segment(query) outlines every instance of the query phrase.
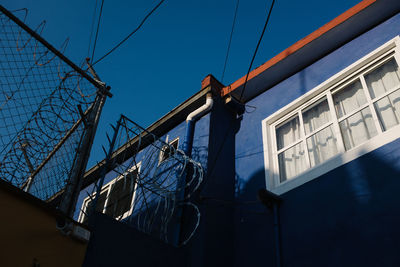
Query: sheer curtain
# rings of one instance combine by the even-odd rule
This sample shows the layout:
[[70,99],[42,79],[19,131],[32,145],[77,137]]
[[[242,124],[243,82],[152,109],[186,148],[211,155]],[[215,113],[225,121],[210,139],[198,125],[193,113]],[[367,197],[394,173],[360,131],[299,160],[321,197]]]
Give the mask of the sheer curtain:
[[288,146],[288,149],[280,152],[278,156],[279,171],[280,177],[281,182],[285,181],[293,177],[302,172],[307,168],[303,146],[301,142],[298,144],[291,147],[289,146],[291,145],[300,139],[300,125],[298,115],[277,128],[276,131],[277,149],[280,150]]
[[[380,96],[387,92],[392,90],[399,86],[400,82],[400,75],[398,66],[393,58],[383,65],[364,76],[372,99]],[[374,105],[382,127],[384,131],[394,126],[399,124],[400,120],[400,90],[397,90],[377,101]]]
[[[311,168],[312,167],[321,163],[332,157],[338,153],[337,144],[337,138],[336,138],[331,124],[310,136],[307,140],[307,147],[310,159]],[[330,122],[331,118],[328,103],[326,99],[315,106],[309,109],[303,113],[303,117],[305,132],[306,135],[310,134],[322,126]]]
[[[369,107],[360,110],[356,113],[338,123],[339,124],[346,150],[348,150],[366,141],[376,135],[377,135],[377,131],[373,121],[372,115]],[[359,109],[367,102],[362,86],[359,79],[333,95],[333,97],[336,113],[339,119],[346,115]]]

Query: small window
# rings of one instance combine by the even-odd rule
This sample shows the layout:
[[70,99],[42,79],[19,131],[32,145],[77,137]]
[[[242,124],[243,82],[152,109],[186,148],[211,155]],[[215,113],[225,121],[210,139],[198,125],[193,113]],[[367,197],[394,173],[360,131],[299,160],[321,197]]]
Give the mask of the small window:
[[395,44],[400,41],[398,37],[365,58],[354,64],[325,83],[311,91],[305,96],[284,108],[263,121],[264,150],[266,170],[268,188],[276,193],[283,193],[366,153],[400,137],[400,74],[397,48]]
[[[127,173],[118,177],[107,184],[102,188],[100,195],[98,199],[96,207],[96,211],[104,213],[116,219],[123,219],[130,215],[135,196],[135,189],[136,191],[138,172],[139,170],[136,166]],[[82,208],[80,219],[81,223],[86,223],[88,218],[87,217],[88,210],[95,196],[95,193],[85,199]]]
[[176,138],[167,145],[165,145],[162,149],[160,153],[159,161],[160,163],[166,160],[171,157],[171,156],[175,154],[175,153],[178,148],[179,142],[179,138]]

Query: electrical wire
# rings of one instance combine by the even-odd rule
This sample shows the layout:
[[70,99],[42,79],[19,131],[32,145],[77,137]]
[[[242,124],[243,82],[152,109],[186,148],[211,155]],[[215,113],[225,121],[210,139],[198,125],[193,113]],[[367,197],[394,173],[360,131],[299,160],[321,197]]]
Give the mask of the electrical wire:
[[102,13],[103,8],[104,0],[102,0],[99,16],[98,21],[96,33],[95,38],[94,45],[92,53],[91,62],[92,62],[94,57],[97,41],[98,35],[100,24]]
[[[249,74],[256,55],[260,44],[267,26],[270,18],[271,14],[275,1],[276,0],[273,0],[270,8],[268,14],[262,33],[260,37],[252,59],[246,77],[243,89],[241,93],[241,95],[239,99],[241,100],[245,89],[248,77]],[[224,146],[229,133],[233,128],[235,123],[235,120],[231,121],[231,122],[224,135],[223,141],[222,141],[220,146],[217,151],[216,156],[212,163],[212,166],[210,163],[209,177],[211,177],[214,171],[214,169],[218,160],[220,156],[220,154]],[[206,180],[203,184],[203,185],[207,183],[207,181]],[[255,109],[257,107],[249,106]],[[247,106],[249,105],[244,105]]]
[[165,0],[161,0],[144,18],[136,29],[134,30],[127,36],[115,46],[108,52],[101,57],[92,64],[93,65],[97,64],[99,62],[109,55],[113,52],[126,41],[142,27],[147,19],[150,17],[152,13],[154,13]]
[[265,24],[258,42],[252,58],[248,71],[246,75],[246,78],[244,83],[243,88],[241,92],[239,100],[241,101],[246,88],[247,83],[249,74],[250,72],[259,47],[265,32],[267,26],[272,12],[273,7],[275,3],[275,0],[273,0],[270,8],[268,14]]
[[88,57],[90,54],[90,50],[92,41],[94,25],[95,21],[95,17],[97,9],[98,0],[96,0],[95,3],[94,11],[93,12],[91,28],[90,33],[88,48],[87,55]]
[[224,64],[223,70],[221,78],[221,82],[223,83],[225,71],[226,71],[226,67],[229,55],[231,43],[235,25],[236,24],[236,20],[239,4],[240,0],[237,0],[235,10],[234,17],[232,25],[231,33],[230,34],[230,38],[228,44],[227,51]]

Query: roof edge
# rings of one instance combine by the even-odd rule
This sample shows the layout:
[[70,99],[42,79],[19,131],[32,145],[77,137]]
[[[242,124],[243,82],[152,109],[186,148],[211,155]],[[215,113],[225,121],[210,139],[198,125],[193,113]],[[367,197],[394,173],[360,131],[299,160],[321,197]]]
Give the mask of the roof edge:
[[[307,36],[298,41],[269,60],[249,73],[248,80],[249,81],[268,69],[302,48],[313,41],[317,39],[321,36],[344,22],[356,14],[360,12],[371,5],[378,0],[363,0],[363,1],[354,6],[321,27]],[[229,94],[237,89],[245,83],[246,75],[231,84],[222,88],[221,92],[221,96],[223,97]]]

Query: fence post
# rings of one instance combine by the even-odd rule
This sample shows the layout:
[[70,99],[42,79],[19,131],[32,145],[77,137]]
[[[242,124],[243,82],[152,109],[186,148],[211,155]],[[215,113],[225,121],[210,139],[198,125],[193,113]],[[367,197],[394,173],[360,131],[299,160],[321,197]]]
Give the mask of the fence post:
[[96,189],[96,193],[91,207],[89,207],[89,219],[94,214],[101,191],[101,189],[104,183],[105,175],[107,174],[107,170],[111,168],[111,159],[114,149],[115,144],[119,131],[119,129],[123,119],[123,116],[121,115],[120,119],[119,119],[115,128],[113,126],[114,132],[105,160],[105,163],[102,168],[100,176],[99,183]]
[[[62,197],[62,200],[59,207],[60,211],[67,215],[67,216],[72,217],[74,212],[78,196],[81,188],[83,175],[86,169],[87,164],[97,127],[102,109],[104,105],[107,96],[99,91],[93,109],[89,113],[86,119],[87,123],[87,127],[86,127],[79,147],[75,159],[74,164],[70,173],[70,177]],[[109,86],[108,88],[105,90],[109,90]]]

